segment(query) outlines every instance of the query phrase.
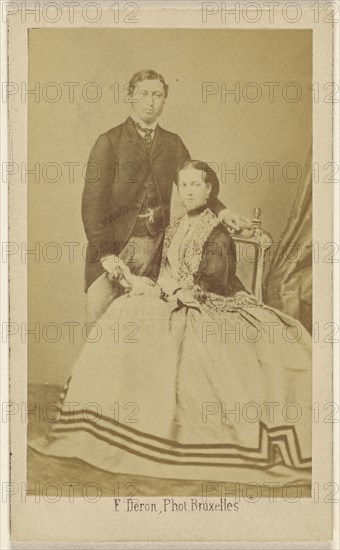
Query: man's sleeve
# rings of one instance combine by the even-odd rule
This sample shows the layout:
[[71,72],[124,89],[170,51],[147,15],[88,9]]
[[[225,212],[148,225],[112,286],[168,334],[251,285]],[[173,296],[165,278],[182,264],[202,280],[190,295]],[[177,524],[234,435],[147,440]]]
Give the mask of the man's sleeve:
[[109,231],[110,227],[111,199],[111,189],[114,177],[114,152],[110,141],[107,135],[103,134],[98,138],[91,151],[86,171],[85,182],[82,198],[82,216],[85,232],[89,242],[96,247],[99,258],[107,253],[110,242],[110,238]]
[[208,205],[209,207],[215,215],[217,215],[223,210],[227,208],[217,197],[209,200],[208,201]]
[[184,144],[182,140],[178,136],[177,149],[177,168],[178,168],[185,162],[191,159],[189,151],[187,149]]

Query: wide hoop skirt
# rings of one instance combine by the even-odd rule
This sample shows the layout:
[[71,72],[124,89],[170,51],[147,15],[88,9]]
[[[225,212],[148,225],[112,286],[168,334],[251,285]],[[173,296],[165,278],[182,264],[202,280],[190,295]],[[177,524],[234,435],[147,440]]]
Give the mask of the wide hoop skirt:
[[174,479],[228,481],[243,483],[309,483],[311,479],[311,397],[312,365],[310,336],[298,322],[272,308],[244,300],[242,294],[229,299],[229,306],[222,311],[216,311],[207,306],[191,307],[169,303],[152,296],[123,296],[114,301],[95,326],[96,341],[86,344],[73,368],[69,382],[60,397],[56,419],[48,436],[29,442],[32,448],[50,456],[79,458],[97,467],[111,472]]

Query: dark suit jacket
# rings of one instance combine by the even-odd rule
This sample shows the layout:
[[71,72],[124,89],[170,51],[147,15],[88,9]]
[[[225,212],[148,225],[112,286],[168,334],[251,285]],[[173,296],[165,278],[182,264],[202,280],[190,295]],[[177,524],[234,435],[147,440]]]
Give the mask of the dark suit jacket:
[[[85,281],[85,291],[104,271],[99,259],[108,254],[119,254],[129,239],[151,180],[156,184],[162,205],[161,230],[165,229],[169,222],[172,189],[178,167],[185,161],[190,159],[189,153],[179,136],[157,126],[155,132],[150,153],[147,149],[143,140],[135,128],[130,117],[124,123],[99,136],[91,151],[88,163],[82,200],[82,217],[88,242],[86,258]],[[216,198],[209,205],[216,214],[223,206]]]

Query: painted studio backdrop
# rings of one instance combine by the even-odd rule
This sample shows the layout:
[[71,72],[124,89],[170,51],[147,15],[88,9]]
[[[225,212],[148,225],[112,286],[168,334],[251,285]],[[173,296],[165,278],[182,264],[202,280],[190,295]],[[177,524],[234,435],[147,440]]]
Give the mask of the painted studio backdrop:
[[[81,219],[81,199],[85,169],[90,150],[99,135],[124,121],[129,116],[130,106],[125,100],[127,84],[132,74],[141,69],[152,69],[162,74],[169,85],[169,93],[159,124],[182,138],[192,157],[212,163],[220,178],[220,199],[235,211],[251,220],[254,207],[261,208],[262,227],[271,234],[274,242],[265,280],[265,300],[302,321],[308,327],[311,321],[311,266],[310,257],[311,225],[311,182],[308,170],[311,160],[312,126],[312,37],[310,31],[147,29],[32,29],[29,33],[29,89],[36,92],[28,98],[29,130],[28,168],[36,170],[28,176],[28,248],[37,248],[37,255],[28,255],[29,327],[38,327],[38,338],[29,336],[29,382],[36,384],[64,384],[85,340],[84,255],[86,240]],[[293,240],[303,242],[303,253],[287,265],[283,252]],[[177,208],[174,192],[174,213]]]

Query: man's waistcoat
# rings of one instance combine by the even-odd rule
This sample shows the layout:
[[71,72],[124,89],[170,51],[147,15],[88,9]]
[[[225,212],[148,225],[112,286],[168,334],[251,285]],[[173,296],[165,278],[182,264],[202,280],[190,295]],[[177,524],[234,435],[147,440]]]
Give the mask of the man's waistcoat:
[[150,233],[162,232],[169,223],[172,189],[178,167],[190,156],[181,139],[176,135],[157,126],[150,151],[148,151],[142,138],[134,127],[132,120],[128,118],[126,122],[99,136],[90,154],[87,170],[82,201],[82,217],[88,241],[85,277],[85,291],[103,271],[100,261],[101,257],[108,254],[119,254],[129,239],[151,182],[155,185],[160,199],[161,215],[158,215],[156,224],[149,224]]

